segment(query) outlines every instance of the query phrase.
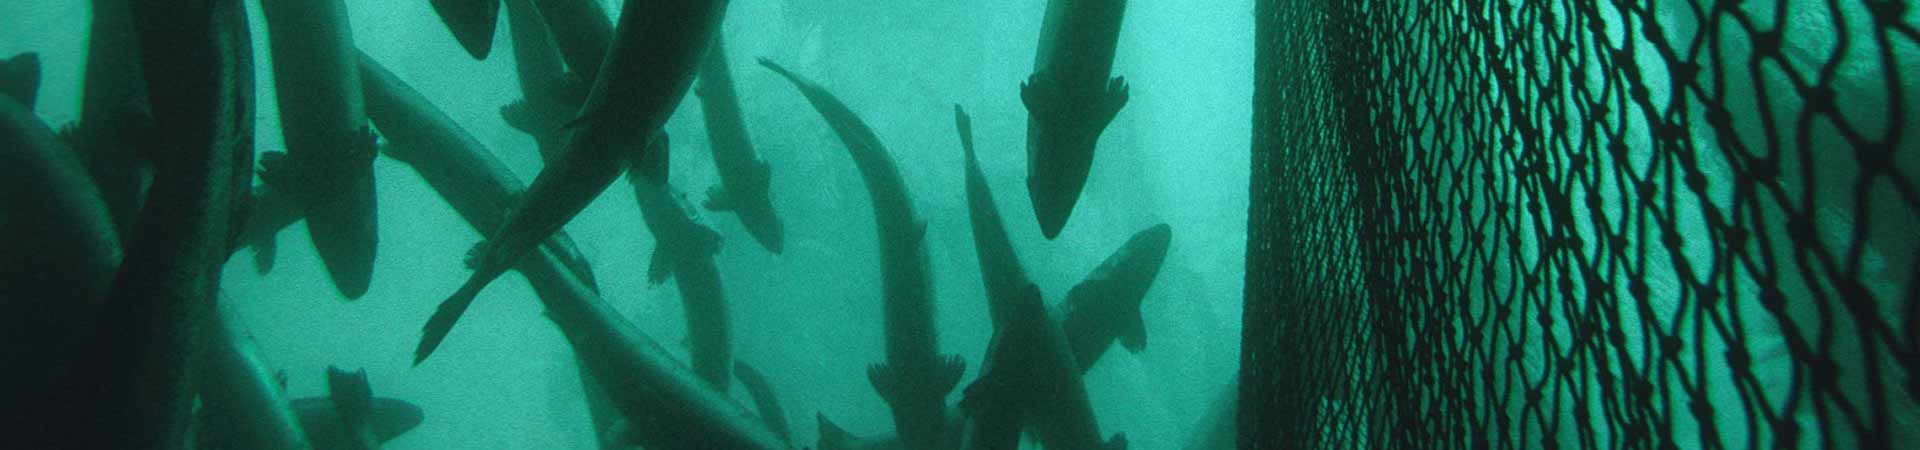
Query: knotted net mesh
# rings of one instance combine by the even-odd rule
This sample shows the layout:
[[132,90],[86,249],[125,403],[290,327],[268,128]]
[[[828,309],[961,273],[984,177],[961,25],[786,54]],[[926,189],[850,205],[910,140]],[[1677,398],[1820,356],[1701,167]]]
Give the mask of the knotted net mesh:
[[1259,0],[1252,201],[1240,427],[1242,448],[1901,448],[1920,443],[1920,199],[1920,98],[1920,12],[1910,0],[1347,0]]

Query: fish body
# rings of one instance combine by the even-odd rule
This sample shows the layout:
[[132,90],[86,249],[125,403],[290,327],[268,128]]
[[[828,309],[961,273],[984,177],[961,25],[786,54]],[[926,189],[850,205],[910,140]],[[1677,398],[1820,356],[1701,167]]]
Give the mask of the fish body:
[[295,196],[304,207],[311,239],[339,293],[351,300],[364,295],[370,284],[378,240],[372,163],[377,152],[376,140],[368,126],[354,44],[343,0],[263,0],[260,5],[267,24],[275,87],[286,150],[285,158],[262,158],[261,179]]
[[1034,211],[1044,236],[1051,240],[1061,232],[1079,199],[1089,174],[1098,138],[1128,99],[1128,87],[1123,77],[1109,79],[1126,0],[1050,0],[1046,10],[1033,73],[1021,87],[1021,99],[1029,112],[1028,145],[1028,188]]
[[732,212],[761,247],[778,255],[784,248],[784,226],[774,209],[769,192],[771,177],[770,166],[758,157],[744,122],[742,111],[730,70],[722,37],[717,35],[706,54],[694,92],[700,98],[705,128],[709,137],[712,156],[721,182],[708,190],[705,205],[709,210]]
[[1062,327],[1082,369],[1090,368],[1116,340],[1129,351],[1136,353],[1143,350],[1146,344],[1146,333],[1140,310],[1141,303],[1157,277],[1171,243],[1171,227],[1164,223],[1152,226],[1137,233],[1082,281],[1070,290],[1061,306]]
[[896,427],[909,448],[919,450],[944,449],[946,396],[952,391],[965,367],[957,356],[937,354],[937,334],[933,317],[933,298],[924,244],[925,223],[914,212],[911,197],[893,159],[871,129],[837,97],[819,85],[763,58],[759,63],[791,82],[823,117],[841,139],[864,180],[872,201],[881,256],[882,290],[887,361],[869,368],[869,380],[892,409]]
[[970,449],[1016,449],[1020,429],[1032,430],[1047,449],[1072,450],[1125,449],[1124,435],[1103,443],[1082,378],[1080,368],[1064,333],[1042,301],[1039,289],[1028,279],[1011,244],[974,150],[968,116],[956,105],[956,122],[966,159],[966,189],[974,237],[994,329],[980,377],[966,389],[961,407],[970,415],[964,443]]
[[[638,176],[629,176],[629,180],[642,213],[642,217],[656,244],[649,267],[649,281],[657,284],[673,277],[680,292],[686,318],[693,370],[724,393],[732,381],[732,353],[730,335],[730,315],[723,287],[713,257],[720,245],[720,235],[695,220],[694,212],[684,204],[683,197],[670,184],[649,182]],[[646,166],[664,164],[669,139],[663,134],[653,140],[654,149],[640,154],[632,163],[631,173],[640,173],[650,170]]]
[[91,18],[82,93],[81,118],[67,130],[71,143],[82,155],[82,159],[101,191],[116,224],[115,228],[123,237],[130,233],[144,199],[147,185],[152,175],[150,161],[139,151],[140,144],[147,141],[153,125],[148,103],[145,80],[142,74],[139,34],[134,28],[131,0],[91,0]]
[[243,7],[235,0],[136,2],[134,15],[145,57],[142,65],[156,122],[154,142],[155,177],[148,197],[153,201],[144,208],[113,284],[106,304],[65,376],[68,387],[51,392],[56,407],[46,415],[69,422],[58,429],[87,429],[89,433],[16,448],[89,448],[178,449],[186,446],[191,406],[198,383],[223,262],[227,257],[251,177],[253,124],[251,41]]

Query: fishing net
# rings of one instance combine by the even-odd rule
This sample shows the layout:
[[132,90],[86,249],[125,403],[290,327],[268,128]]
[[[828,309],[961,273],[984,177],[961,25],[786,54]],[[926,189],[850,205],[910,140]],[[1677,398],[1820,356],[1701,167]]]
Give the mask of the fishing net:
[[1908,114],[1920,109],[1920,14],[1908,0],[1317,1],[1260,0],[1240,430],[1241,448],[1899,448],[1920,442],[1920,188],[1920,119]]

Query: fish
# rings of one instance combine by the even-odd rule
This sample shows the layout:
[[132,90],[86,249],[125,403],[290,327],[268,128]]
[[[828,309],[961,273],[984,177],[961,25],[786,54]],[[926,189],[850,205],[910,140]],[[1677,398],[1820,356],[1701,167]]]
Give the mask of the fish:
[[287,396],[282,382],[263,360],[257,347],[241,326],[235,312],[226,301],[217,306],[216,323],[210,327],[210,346],[206,352],[205,369],[198,385],[201,402],[198,425],[194,433],[197,448],[203,450],[297,450],[314,448]]
[[430,4],[456,40],[469,55],[477,60],[483,60],[489,55],[501,5],[499,0],[431,0]]
[[957,384],[966,364],[956,355],[938,355],[937,332],[933,318],[933,298],[924,244],[925,222],[915,215],[910,195],[890,154],[871,129],[837,97],[817,84],[790,71],[769,59],[760,58],[758,63],[792,83],[821,115],[845,144],[868,189],[873,206],[880,251],[886,351],[886,362],[869,367],[869,381],[892,409],[895,426],[910,448],[920,450],[941,448],[941,438],[945,433],[945,398]]
[[360,298],[369,288],[378,246],[375,187],[372,163],[377,154],[377,140],[368,124],[353,41],[343,0],[265,0],[259,5],[266,22],[282,131],[286,146],[285,157],[262,158],[261,180],[295,196],[305,209],[310,237],[338,292],[348,300]]
[[[340,415],[332,398],[328,397],[306,397],[292,400],[291,404],[315,449],[320,450],[347,449],[354,438]],[[417,427],[425,418],[424,412],[417,406],[403,400],[384,397],[372,397],[366,422],[380,444],[390,441]]]
[[41,64],[38,54],[33,52],[24,52],[9,58],[0,59],[0,95],[6,95],[30,110],[35,106],[41,79]]
[[1053,321],[1037,286],[1028,278],[1009,239],[978,160],[973,143],[969,116],[956,104],[954,117],[966,159],[966,188],[974,239],[994,330],[979,377],[963,391],[962,408],[969,416],[963,443],[966,449],[1017,449],[1020,429],[1034,431],[1044,448],[1059,450],[1122,450],[1126,447],[1124,433],[1103,443],[1081,375],[1081,371],[1060,324]]
[[[374,58],[361,51],[359,66],[368,116],[390,142],[381,149],[385,155],[410,167],[442,196],[448,204],[479,233],[497,229],[526,190],[524,184],[492,153],[442,111]],[[556,231],[544,244],[560,257],[562,262],[581,277],[590,289],[598,292],[593,271],[574,241],[563,231]]]
[[750,236],[763,248],[776,255],[782,252],[784,244],[784,225],[773,207],[770,193],[771,167],[758,157],[745,125],[740,104],[728,64],[722,36],[716,35],[713,43],[706,53],[694,94],[700,98],[705,128],[709,137],[712,156],[721,182],[708,189],[704,205],[708,210],[730,212],[737,217]]
[[221,273],[251,178],[253,123],[252,47],[244,7],[236,0],[187,0],[135,3],[134,17],[143,51],[143,67],[156,124],[153,148],[155,175],[149,196],[152,201],[144,208],[115,278],[106,303],[86,340],[71,351],[76,359],[64,367],[66,387],[49,392],[54,406],[44,415],[65,424],[52,429],[90,431],[80,435],[64,434],[43,442],[9,448],[116,448],[175,449],[185,447],[205,343]]
[[1108,78],[1111,72],[1126,0],[1050,0],[1046,9],[1033,73],[1020,87],[1021,102],[1029,112],[1027,182],[1033,209],[1043,235],[1048,239],[1056,238],[1064,228],[1079,199],[1089,175],[1098,138],[1129,99],[1129,87],[1124,77]]
[[1156,279],[1168,251],[1172,233],[1169,225],[1161,223],[1139,231],[1125,244],[1105,260],[1080,283],[1071,288],[1060,306],[1063,330],[1082,369],[1090,368],[1116,340],[1130,352],[1139,353],[1146,346],[1146,332],[1140,309],[1141,303]]
[[[576,128],[565,150],[539,172],[524,196],[499,228],[471,253],[474,273],[455,293],[443,301],[424,327],[415,355],[416,366],[432,354],[480,291],[599,196],[624,171],[623,158],[643,149],[669,117],[687,91],[701,55],[718,25],[727,0],[666,0],[654,2],[629,2],[624,6],[616,38],[607,55],[605,67],[594,80],[594,89],[571,127]],[[665,173],[642,173],[649,181],[664,182]]]
[[[10,96],[0,95],[0,206],[0,264],[0,302],[10,309],[0,320],[0,359],[22,367],[47,367],[65,359],[91,328],[87,326],[103,305],[124,252],[106,201],[78,155],[27,107]],[[63,377],[54,372],[28,370],[0,391],[5,405],[26,405],[41,400],[45,393],[60,385]],[[35,410],[24,406],[19,411]]]
[[[732,378],[732,352],[730,336],[730,313],[720,276],[713,259],[721,244],[721,238],[716,232],[695,220],[695,212],[681,203],[682,196],[670,184],[649,182],[637,176],[628,176],[643,219],[656,244],[648,270],[649,283],[660,283],[671,277],[677,284],[685,311],[693,370],[722,393],[728,391]],[[650,142],[655,148],[638,154],[630,162],[630,174],[663,170],[649,167],[665,164],[669,140],[663,132]]]
[[152,174],[151,162],[141,149],[142,143],[149,142],[154,125],[148,102],[146,81],[142,73],[139,34],[134,28],[132,5],[129,0],[92,0],[90,25],[83,79],[80,120],[67,126],[64,132],[98,186],[113,218],[116,232],[124,238],[128,236],[137,220]]

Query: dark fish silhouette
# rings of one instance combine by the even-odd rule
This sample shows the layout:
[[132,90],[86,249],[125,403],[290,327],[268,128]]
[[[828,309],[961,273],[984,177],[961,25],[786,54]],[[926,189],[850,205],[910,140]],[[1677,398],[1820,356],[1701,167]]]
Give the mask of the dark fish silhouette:
[[[0,206],[0,264],[0,300],[10,311],[0,317],[0,359],[22,367],[45,367],[69,357],[103,304],[122,256],[122,246],[104,200],[75,153],[33,112],[9,96],[0,96]],[[18,411],[35,411],[26,406],[40,399],[62,381],[60,374],[50,371],[24,370],[16,375],[20,378],[0,389],[0,403],[19,406]]]
[[131,232],[146,194],[146,185],[152,174],[151,163],[139,148],[149,139],[153,123],[149,110],[146,81],[142,74],[139,35],[134,28],[131,2],[124,0],[91,0],[91,19],[83,85],[80,120],[64,131],[94,178],[113,218],[116,230],[124,237]]
[[1070,291],[1061,305],[1062,328],[1082,369],[1090,368],[1116,340],[1130,352],[1139,353],[1146,346],[1146,331],[1141,315],[1140,305],[1154,281],[1165,259],[1171,239],[1171,227],[1163,223],[1141,230]]
[[10,58],[0,59],[0,94],[10,97],[30,110],[35,106],[41,75],[41,66],[38,53],[26,52],[14,56]]
[[367,124],[353,40],[343,0],[263,0],[260,7],[267,23],[276,93],[286,151],[285,157],[262,157],[261,179],[278,190],[292,194],[305,209],[311,239],[339,292],[348,299],[358,299],[370,286],[378,239],[372,162],[377,153],[376,140]]
[[746,127],[726,56],[722,37],[717,35],[701,66],[700,78],[693,91],[700,98],[705,128],[708,134],[713,158],[721,183],[708,188],[705,205],[709,210],[732,212],[748,232],[762,247],[775,254],[781,253],[784,245],[784,226],[774,209],[769,195],[771,171],[767,163],[758,158]]
[[[709,228],[695,221],[694,213],[682,202],[683,196],[668,184],[648,182],[636,176],[629,176],[645,225],[654,238],[655,245],[648,271],[649,282],[658,284],[671,276],[677,284],[685,311],[693,370],[723,393],[730,387],[732,362],[729,307],[713,257],[720,245],[720,236]],[[668,137],[663,133],[652,141],[656,148],[639,154],[628,170],[633,173],[662,170],[648,167],[666,164]]]
[[933,315],[932,295],[924,244],[925,223],[914,212],[911,198],[893,160],[871,129],[831,92],[763,57],[759,63],[790,81],[822,115],[847,148],[866,185],[872,201],[881,256],[883,287],[882,291],[886,342],[886,362],[870,367],[868,375],[877,392],[889,403],[900,437],[915,449],[937,449],[945,433],[945,398],[957,383],[965,365],[958,356],[937,354],[937,337]]
[[171,2],[142,2],[134,5],[156,129],[152,149],[156,172],[149,195],[152,201],[144,208],[106,304],[93,327],[90,339],[72,351],[77,359],[64,376],[69,388],[56,390],[46,416],[65,423],[48,429],[88,429],[86,434],[57,436],[45,442],[8,448],[181,448],[185,442],[195,390],[220,277],[250,178],[253,131],[251,41],[243,7],[235,0],[188,0]]
[[1109,78],[1126,0],[1050,0],[1045,14],[1034,72],[1021,87],[1021,100],[1030,113],[1028,133],[1028,188],[1034,211],[1044,236],[1051,240],[1061,232],[1079,199],[1089,174],[1098,138],[1128,99],[1128,87],[1123,77]]
[[[430,355],[482,289],[557,230],[606,189],[625,169],[624,159],[643,149],[685,94],[699,59],[718,24],[726,0],[665,0],[653,2],[628,2],[623,10],[617,40],[609,50],[606,66],[595,79],[594,88],[575,123],[576,129],[566,149],[542,169],[520,203],[473,253],[474,273],[458,291],[444,301],[423,328],[423,337],[416,351],[416,365]],[[639,174],[657,182],[664,182],[665,173]]]
[[969,449],[1016,449],[1021,429],[1034,431],[1045,448],[1061,450],[1124,450],[1124,434],[1103,443],[1081,376],[1081,368],[1059,324],[1052,320],[1038,289],[1026,275],[1009,240],[974,151],[969,117],[956,105],[956,123],[967,160],[966,188],[974,237],[994,330],[979,378],[966,388],[961,405],[969,420],[962,444]]

